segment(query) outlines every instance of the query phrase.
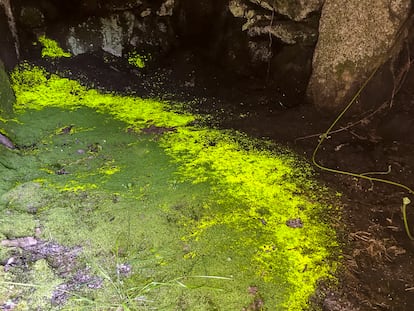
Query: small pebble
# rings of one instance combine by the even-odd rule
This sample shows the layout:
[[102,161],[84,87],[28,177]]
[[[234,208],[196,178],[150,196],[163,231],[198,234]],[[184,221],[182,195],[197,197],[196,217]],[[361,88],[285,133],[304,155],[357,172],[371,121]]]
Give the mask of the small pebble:
[[303,227],[303,223],[301,219],[299,218],[293,218],[295,219],[290,219],[286,221],[286,225],[289,227],[294,228],[301,228]]
[[126,276],[130,275],[130,274],[132,270],[132,266],[130,264],[126,263],[124,264],[117,264],[116,268],[117,270],[117,274],[119,275]]

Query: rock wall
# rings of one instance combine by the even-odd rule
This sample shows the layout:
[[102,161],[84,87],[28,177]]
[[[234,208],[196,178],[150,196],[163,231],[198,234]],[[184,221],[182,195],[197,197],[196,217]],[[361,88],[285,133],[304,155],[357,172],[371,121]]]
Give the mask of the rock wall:
[[308,88],[308,95],[311,101],[320,107],[335,110],[343,107],[376,67],[380,66],[399,51],[398,42],[404,32],[399,32],[407,19],[411,4],[411,0],[350,0],[346,1],[338,0],[326,0],[322,12],[319,29],[319,38],[316,47],[313,60],[313,71]]
[[286,77],[295,77],[301,81],[303,90],[310,73],[310,60],[317,36],[318,14],[322,0],[302,1],[291,2],[287,1],[210,0],[166,0],[160,1],[138,0],[121,1],[115,0],[76,0],[70,6],[65,2],[54,0],[44,0],[40,2],[33,0],[16,0],[13,4],[14,14],[18,20],[19,32],[23,42],[23,52],[33,50],[32,42],[43,33],[59,42],[61,46],[75,55],[98,50],[103,50],[116,56],[121,56],[132,49],[152,52],[152,54],[165,54],[176,46],[197,47],[198,52],[224,68],[244,75],[260,77],[264,79],[286,81]]
[[19,58],[19,52],[20,48],[14,16],[10,4],[10,0],[0,0],[0,60],[3,60],[5,66],[9,70],[15,66]]
[[319,12],[322,6],[323,0],[297,1],[286,1],[280,0],[276,1],[266,0],[262,1],[258,0],[230,0],[229,7],[232,14],[236,17],[243,18],[246,20],[242,27],[242,31],[247,31],[248,35],[253,38],[264,34],[270,36],[277,38],[287,44],[294,44],[300,42],[313,45],[316,41],[317,35],[317,16],[312,16],[312,13]]
[[13,13],[10,18],[10,0],[0,0],[4,10],[0,10],[0,31],[6,35],[1,37],[0,55],[9,69],[15,64],[20,50],[24,58],[29,58],[34,49],[33,44],[41,34],[46,34],[74,55],[102,50],[119,57],[134,51],[151,54],[153,59],[164,56],[176,48],[190,48],[223,68],[248,77],[256,77],[282,97],[288,95],[301,104],[306,95],[317,106],[335,110],[347,100],[374,68],[389,59],[390,50],[397,38],[399,29],[406,19],[411,5],[411,0],[351,0],[347,1],[335,0],[171,0],[74,0],[70,2],[58,0],[13,0]]
[[70,4],[61,1],[51,0],[44,0],[40,2],[29,0],[17,0],[13,7],[15,16],[18,16],[19,33],[24,40],[23,51],[29,53],[33,49],[31,45],[39,35],[44,34],[58,41],[61,46],[75,55],[101,50],[120,57],[132,49],[149,50],[155,53],[168,50],[172,44],[174,37],[173,28],[170,24],[170,16],[174,7],[174,0],[168,0],[161,2],[135,0],[123,1],[114,0],[110,1],[86,0],[77,0]]
[[313,51],[318,35],[318,19],[323,0],[294,1],[278,0],[229,0],[229,9],[233,16],[243,21],[240,30],[247,35],[247,44],[248,60],[250,64],[256,64],[256,68],[262,71],[262,75],[268,80],[269,85],[273,85],[276,93],[280,89],[280,95],[298,99],[303,97],[311,71],[311,62]]

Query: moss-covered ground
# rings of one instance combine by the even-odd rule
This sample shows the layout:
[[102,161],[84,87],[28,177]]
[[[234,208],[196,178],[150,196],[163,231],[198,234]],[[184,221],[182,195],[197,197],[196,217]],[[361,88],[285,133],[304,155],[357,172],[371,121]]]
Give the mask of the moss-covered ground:
[[[17,310],[88,310],[305,310],[319,280],[331,277],[336,265],[337,244],[334,230],[324,216],[333,211],[334,196],[314,181],[310,167],[290,152],[268,143],[251,139],[242,134],[204,127],[198,117],[184,113],[177,105],[89,90],[78,83],[49,73],[40,68],[24,64],[13,72],[12,80],[17,99],[14,118],[1,125],[18,146],[19,150],[9,150],[0,146],[0,214],[0,239],[7,242],[0,249],[1,261],[9,263],[0,278],[0,304],[14,304]],[[31,247],[5,245],[33,236],[40,245],[75,254],[63,260],[54,253],[34,256]],[[89,281],[75,283],[80,273]],[[64,266],[63,261],[73,262]]]

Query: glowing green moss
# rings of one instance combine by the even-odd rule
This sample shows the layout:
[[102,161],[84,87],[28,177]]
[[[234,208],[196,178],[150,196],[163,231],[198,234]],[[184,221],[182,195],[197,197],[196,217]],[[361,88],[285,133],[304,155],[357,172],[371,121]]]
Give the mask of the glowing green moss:
[[[215,253],[216,259],[212,258],[209,264],[222,274],[219,263],[228,259],[241,273],[255,271],[255,277],[269,284],[280,284],[280,290],[265,298],[278,304],[270,307],[279,310],[303,310],[319,279],[330,276],[336,265],[330,259],[332,250],[337,248],[334,229],[322,222],[319,216],[332,207],[323,198],[328,193],[313,181],[310,167],[298,159],[291,153],[273,146],[257,147],[263,144],[238,133],[215,130],[190,125],[196,117],[170,108],[166,103],[110,94],[102,94],[95,90],[88,90],[75,81],[49,74],[40,68],[24,64],[12,74],[13,85],[17,98],[16,111],[54,107],[75,110],[81,107],[89,107],[99,112],[106,113],[138,130],[152,125],[166,127],[174,127],[176,131],[164,134],[158,143],[179,166],[179,182],[190,181],[196,184],[208,184],[211,189],[211,198],[199,204],[201,217],[190,215],[178,220],[189,231],[181,238],[184,242],[193,244],[192,249],[182,256],[194,265]],[[66,184],[71,191],[88,186],[87,180],[98,174],[112,179],[123,172],[123,168],[109,158],[99,163],[96,171],[88,169],[78,172],[76,180],[85,179],[81,185],[74,180]],[[132,178],[121,183],[127,191],[136,191],[135,182]],[[290,219],[300,219],[304,228],[292,228],[286,224]],[[145,196],[146,186],[140,186],[140,198]],[[69,168],[71,163],[65,163]]]
[[[310,167],[301,162],[288,152],[278,154],[256,149],[248,137],[231,135],[216,130],[181,128],[178,134],[166,136],[162,143],[181,165],[181,173],[186,178],[190,178],[197,182],[209,180],[215,187],[221,198],[221,204],[217,206],[206,206],[206,217],[195,222],[191,238],[201,239],[217,227],[224,226],[242,239],[235,242],[235,249],[255,249],[250,262],[259,275],[269,282],[284,283],[289,290],[286,294],[287,298],[283,305],[288,310],[302,310],[307,304],[305,297],[312,295],[317,280],[330,274],[332,267],[323,263],[330,256],[330,252],[337,244],[332,237],[335,233],[329,226],[321,223],[317,216],[318,211],[328,208],[317,201],[317,196],[314,192],[325,192],[311,180]],[[303,228],[292,228],[286,225],[287,220],[299,218],[304,224]],[[194,258],[198,254],[192,253],[190,257]]]
[[66,57],[71,57],[70,53],[66,52],[59,46],[57,42],[43,35],[38,38],[38,41],[43,45],[41,57],[55,58]]
[[147,60],[148,61],[150,57],[151,56],[148,56],[142,55],[136,52],[132,52],[131,54],[130,52],[128,59],[128,63],[140,69],[145,68]]
[[80,107],[89,107],[95,109],[99,112],[109,113],[117,119],[125,122],[138,129],[149,126],[149,121],[154,125],[168,127],[183,126],[194,120],[194,116],[187,114],[181,114],[169,109],[166,104],[155,100],[145,100],[140,98],[126,97],[113,94],[102,94],[95,90],[89,90],[82,86],[78,82],[66,78],[62,78],[54,74],[49,75],[42,69],[38,67],[31,68],[28,64],[23,64],[20,68],[12,73],[11,77],[15,93],[19,98],[15,106],[15,110],[19,111],[27,109],[41,109],[47,107],[58,107],[68,109],[76,109]]

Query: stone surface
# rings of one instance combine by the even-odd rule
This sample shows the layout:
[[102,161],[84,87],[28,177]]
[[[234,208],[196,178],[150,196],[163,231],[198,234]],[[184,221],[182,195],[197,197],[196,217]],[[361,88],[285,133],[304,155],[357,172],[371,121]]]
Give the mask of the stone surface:
[[0,115],[1,113],[4,117],[4,113],[9,114],[12,112],[14,101],[15,103],[15,98],[14,93],[11,87],[8,75],[7,74],[3,65],[2,61],[0,59]]
[[325,0],[299,0],[295,1],[285,0],[249,0],[249,2],[256,4],[268,10],[273,10],[278,13],[286,16],[293,20],[300,21],[306,18],[310,13],[315,12],[320,10],[324,1]]
[[[304,98],[311,70],[311,63],[313,51],[318,35],[318,19],[321,6],[323,1],[319,0],[304,1],[264,0],[230,0],[228,6],[230,13],[242,23],[241,27],[242,33],[246,35],[247,47],[247,59],[243,60],[249,65],[252,71],[261,72],[270,85],[274,85],[275,95],[278,101],[286,101],[286,98]],[[240,48],[233,54],[238,55],[244,50]],[[245,68],[246,64],[241,66]]]
[[[387,59],[387,49],[393,44],[398,28],[405,19],[410,5],[410,0],[377,0],[361,1],[353,0],[345,2],[338,0],[218,0],[214,1],[168,0],[157,1],[143,0],[77,0],[70,4],[56,0],[43,0],[39,3],[34,0],[16,0],[13,10],[20,19],[18,32],[25,44],[21,51],[33,51],[32,43],[42,31],[74,55],[98,51],[104,51],[118,57],[124,57],[133,51],[149,55],[154,62],[159,55],[165,55],[177,46],[190,47],[226,69],[241,74],[265,78],[277,90],[283,90],[283,96],[292,89],[294,96],[303,98],[307,88],[307,95],[316,105],[338,107],[376,65]],[[8,43],[13,42],[11,31],[2,38],[9,36]],[[319,21],[322,5],[324,5],[321,23]],[[6,3],[10,0],[0,0],[0,4]],[[6,56],[0,55],[7,65]],[[308,85],[312,67],[313,73]],[[318,44],[313,55],[317,39]]]
[[317,31],[316,23],[311,19],[306,19],[311,12],[317,12],[321,9],[322,0],[306,1],[282,1],[236,0],[229,1],[229,9],[233,16],[246,19],[246,21],[243,25],[242,30],[247,32],[249,37],[268,36],[272,36],[288,44],[302,43],[311,44],[316,43]]
[[[150,53],[154,55],[158,51],[167,51],[177,38],[170,23],[171,17],[177,5],[177,1],[171,0],[155,1],[143,0],[75,0],[71,2],[67,2],[56,0],[16,0],[13,4],[13,11],[18,22],[18,34],[23,43],[21,49],[26,57],[33,52],[33,43],[39,36],[44,34],[48,37],[57,41],[59,45],[68,50],[75,56],[80,54],[102,50],[118,57],[124,56],[131,50],[137,50],[141,53]],[[0,24],[0,31],[5,34],[8,27],[5,23],[3,32]],[[11,0],[0,0],[0,5],[7,2]],[[1,41],[5,40],[7,36],[2,36]],[[0,17],[0,21],[8,19]],[[7,62],[4,56],[3,61]]]
[[267,25],[260,24],[252,25],[248,30],[248,36],[255,37],[263,35],[270,35],[280,39],[284,42],[288,44],[292,44],[301,43],[310,45],[316,43],[317,34],[314,28],[312,28],[306,25],[289,21],[279,21],[273,25],[270,23]]
[[0,0],[0,59],[4,64],[7,70],[11,70],[15,65],[19,58],[19,41],[17,35],[15,20],[13,15],[9,0]]
[[[120,23],[120,15],[112,15],[108,17],[104,17],[100,19],[101,23],[101,28],[100,32],[102,35],[102,49],[107,52],[115,56],[121,57],[123,49],[124,42],[123,37],[124,30]],[[128,26],[125,30],[129,29]]]
[[394,43],[400,39],[396,37],[399,29],[406,19],[410,8],[410,0],[350,0],[345,2],[340,0],[326,0],[320,21],[319,36],[313,59],[313,71],[308,88],[308,96],[313,103],[320,107],[336,110],[347,102],[375,68],[384,63],[395,53]]
[[165,0],[162,4],[160,8],[157,12],[157,15],[162,16],[172,16],[173,14],[173,10],[175,6],[175,0]]
[[67,31],[66,40],[63,38],[60,40],[65,42],[67,47],[74,56],[98,50],[101,46],[103,40],[100,31],[100,24],[98,19],[94,18],[89,18],[87,21],[76,25],[71,25]]
[[86,21],[76,25],[72,25],[68,30],[66,37],[65,44],[74,55],[77,55],[101,49],[115,56],[119,57],[123,56],[126,48],[130,46],[142,49],[149,45],[161,47],[168,46],[170,39],[167,25],[161,21],[157,23],[147,15],[144,17],[134,15],[131,11],[123,11],[125,12],[114,13],[105,17],[91,17]]
[[25,6],[21,8],[18,18],[20,24],[25,26],[25,27],[33,29],[33,28],[37,28],[44,27],[45,17],[43,13],[39,8],[31,6]]
[[121,11],[135,9],[140,8],[143,3],[143,1],[139,0],[113,0],[109,1],[101,0],[100,2],[100,6],[108,10],[113,11]]

